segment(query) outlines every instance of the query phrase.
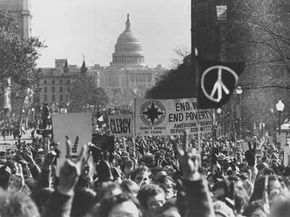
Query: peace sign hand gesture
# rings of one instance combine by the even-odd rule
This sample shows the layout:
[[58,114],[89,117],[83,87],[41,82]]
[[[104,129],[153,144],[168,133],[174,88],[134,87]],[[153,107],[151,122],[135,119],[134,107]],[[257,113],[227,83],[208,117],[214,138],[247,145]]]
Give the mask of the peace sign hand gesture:
[[33,155],[31,149],[28,145],[24,145],[23,147],[23,151],[21,153],[24,159],[28,162],[31,167],[33,167],[35,164],[33,157]]
[[195,181],[200,179],[202,177],[201,176],[198,170],[200,165],[200,159],[199,155],[192,150],[190,152],[188,149],[188,142],[189,144],[188,135],[188,131],[185,131],[184,134],[183,147],[182,149],[177,146],[179,145],[175,144],[175,149],[177,153],[179,163],[183,176],[184,179],[191,181]]
[[81,175],[81,170],[84,154],[86,152],[87,146],[83,146],[80,153],[74,161],[70,153],[70,146],[68,138],[66,141],[67,154],[67,158],[64,163],[62,167],[60,168],[59,181],[58,191],[63,194],[65,194],[72,195],[76,184],[80,175]]
[[251,142],[248,142],[249,150],[248,149],[245,153],[245,158],[249,166],[253,167],[255,165],[256,161],[256,147],[257,145],[255,141],[253,143],[253,148]]
[[55,151],[51,151],[47,153],[43,162],[43,164],[42,169],[47,170],[51,169],[50,168],[50,167],[54,161],[56,157],[56,155],[57,155]]
[[14,162],[14,166],[16,171],[15,174],[11,176],[10,181],[10,186],[12,189],[21,190],[25,184],[24,176],[23,174],[23,170],[21,164]]

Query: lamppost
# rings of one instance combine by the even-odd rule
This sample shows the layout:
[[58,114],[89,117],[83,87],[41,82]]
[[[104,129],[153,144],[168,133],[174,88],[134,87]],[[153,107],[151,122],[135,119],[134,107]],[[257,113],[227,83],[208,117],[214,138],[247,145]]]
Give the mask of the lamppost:
[[223,132],[223,126],[221,122],[221,116],[220,118],[222,110],[223,109],[219,108],[216,110],[218,118],[217,124],[218,122],[217,126],[221,125],[219,126],[221,126],[221,132]]
[[237,97],[238,95],[239,110],[240,114],[239,115],[239,136],[242,137],[242,116],[241,112],[242,114],[241,108],[242,110],[241,102],[242,104],[241,96],[243,92],[243,88],[242,90],[241,86],[238,86],[235,91],[236,91]]
[[280,99],[276,105],[276,109],[278,112],[278,119],[279,135],[281,134],[281,115],[283,111],[285,106],[283,102],[282,102]]

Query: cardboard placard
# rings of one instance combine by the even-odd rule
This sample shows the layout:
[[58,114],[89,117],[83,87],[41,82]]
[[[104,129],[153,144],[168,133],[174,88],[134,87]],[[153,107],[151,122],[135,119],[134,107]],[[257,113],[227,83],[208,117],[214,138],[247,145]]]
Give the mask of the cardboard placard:
[[191,135],[196,135],[200,132],[200,135],[208,134],[212,134],[213,118],[213,111],[210,109],[198,109],[197,101],[196,98],[191,98],[187,99],[172,99],[168,100],[146,99],[135,99],[135,110],[136,132],[136,136],[161,135],[182,135],[185,129],[189,129]]
[[92,139],[92,113],[67,113],[65,114],[53,114],[52,119],[53,125],[54,141],[60,143],[58,148],[60,151],[60,155],[57,161],[57,168],[56,173],[58,176],[60,166],[62,165],[65,159],[66,151],[66,136],[68,137],[72,145],[71,150],[71,156],[77,156],[81,150],[82,146],[88,144]]

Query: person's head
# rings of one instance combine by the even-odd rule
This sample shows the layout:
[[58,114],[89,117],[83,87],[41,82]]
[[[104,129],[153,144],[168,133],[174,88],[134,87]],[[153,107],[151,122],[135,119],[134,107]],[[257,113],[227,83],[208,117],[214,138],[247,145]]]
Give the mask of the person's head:
[[11,173],[12,173],[10,168],[7,166],[2,166],[0,169],[0,188],[5,189],[3,190],[7,190],[8,188],[11,175]]
[[174,197],[175,193],[175,184],[173,180],[168,176],[162,176],[157,179],[157,184],[161,187],[162,187],[165,192],[165,195],[166,199],[170,199],[170,198]]
[[137,183],[138,186],[141,187],[144,185],[148,184],[150,183],[150,179],[149,177],[151,173],[150,172],[149,168],[145,166],[141,166],[137,168],[132,172],[131,176],[131,180],[132,180]]
[[244,206],[248,203],[249,199],[249,197],[248,193],[245,188],[244,185],[243,181],[238,177],[236,176],[232,177],[231,176],[230,182],[231,180],[229,187],[229,198],[233,199],[234,201],[234,206],[235,210],[239,213],[243,210]]
[[[273,175],[269,176],[268,177],[268,187],[267,192],[269,196],[269,200],[271,200],[275,198],[275,196],[279,195],[281,192],[281,185],[277,177]],[[250,201],[254,201],[257,200],[262,199],[263,195],[264,188],[265,184],[265,177],[261,177],[257,179],[254,185],[254,189]]]
[[180,214],[176,204],[176,200],[170,199],[172,200],[169,200],[158,210],[157,215],[159,217],[181,217],[181,214]]
[[141,212],[139,203],[137,199],[131,195],[127,194],[118,194],[120,195],[115,195],[111,197],[107,198],[104,199],[101,203],[98,212],[97,216],[108,217],[117,217],[124,216],[137,217],[141,217]]
[[207,177],[208,182],[210,190],[211,189],[212,189],[215,183],[215,180],[213,174],[209,174]]
[[129,180],[125,180],[121,183],[120,187],[121,186],[123,193],[131,194],[132,195],[136,197],[139,189],[139,186],[133,181]]
[[153,184],[147,184],[149,185],[144,185],[139,191],[137,195],[137,197],[140,202],[145,217],[151,217],[155,216],[156,212],[163,206],[166,200],[165,199],[165,193],[163,189],[157,185]]
[[104,199],[107,198],[108,198],[114,195],[118,195],[122,193],[122,190],[119,184],[118,183],[110,182],[103,182],[101,186],[99,188],[97,192],[97,198],[99,202]]
[[98,175],[98,179],[100,182],[113,181],[113,175],[112,175],[110,166],[108,162],[104,161],[100,161],[100,163],[96,166],[96,170]]
[[10,216],[17,217],[40,217],[40,215],[38,209],[36,205],[32,200],[31,198],[24,194],[20,192],[12,191],[6,191],[0,190],[0,216],[3,217],[12,217]]
[[41,214],[43,214],[45,211],[46,205],[47,207],[47,202],[50,196],[53,191],[53,189],[49,188],[43,188],[41,189],[35,193],[34,193],[32,198],[37,206],[40,213]]
[[290,196],[286,197],[280,197],[276,200],[274,201],[272,206],[271,207],[271,211],[270,216],[273,217],[289,217],[290,215]]
[[43,149],[42,148],[38,149],[38,150],[35,157],[35,162],[36,162],[38,166],[42,167],[45,156],[45,153]]
[[121,172],[118,168],[114,167],[112,169],[111,167],[111,172],[114,180],[115,182],[120,183],[122,182],[122,177]]
[[134,167],[134,163],[128,158],[125,160],[124,167],[124,172],[127,177],[131,172],[132,172]]
[[219,200],[224,201],[226,196],[227,196],[228,192],[228,187],[226,182],[224,181],[220,181],[215,184],[214,185],[212,189],[213,195],[213,199],[215,200]]
[[142,162],[144,162],[144,163],[147,167],[151,168],[157,165],[154,164],[156,164],[154,155],[150,153],[148,153],[142,158]]
[[234,213],[232,209],[226,205],[227,204],[223,202],[218,200],[213,203],[215,214],[216,217],[235,217]]
[[75,190],[75,194],[73,200],[71,213],[71,217],[81,217],[85,215],[95,203],[96,201],[96,194],[94,191],[87,188],[82,187]]
[[160,178],[168,176],[167,172],[166,171],[161,169],[162,170],[157,171],[155,176],[156,180],[160,179]]
[[267,217],[267,215],[264,209],[264,201],[262,200],[258,200],[254,201],[247,205],[244,210],[243,215],[243,216],[256,217]]
[[251,180],[246,179],[244,180],[243,181],[243,186],[248,194],[249,198],[250,197],[253,191],[253,184],[249,181]]
[[286,177],[279,177],[279,181],[281,185],[282,190],[282,194],[286,195],[287,194],[289,193],[290,182],[289,181]]

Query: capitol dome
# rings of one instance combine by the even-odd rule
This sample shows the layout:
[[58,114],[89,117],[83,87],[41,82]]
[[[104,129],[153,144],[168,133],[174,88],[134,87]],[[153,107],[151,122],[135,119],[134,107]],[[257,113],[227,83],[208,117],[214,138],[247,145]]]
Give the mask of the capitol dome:
[[126,27],[124,31],[120,35],[117,40],[117,42],[115,46],[115,51],[112,56],[113,56],[113,62],[110,64],[119,65],[144,65],[144,56],[142,53],[142,45],[139,41],[134,35],[131,30],[131,25],[130,21],[129,14],[127,16]]

